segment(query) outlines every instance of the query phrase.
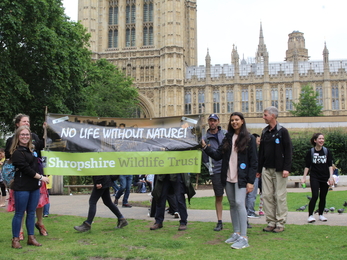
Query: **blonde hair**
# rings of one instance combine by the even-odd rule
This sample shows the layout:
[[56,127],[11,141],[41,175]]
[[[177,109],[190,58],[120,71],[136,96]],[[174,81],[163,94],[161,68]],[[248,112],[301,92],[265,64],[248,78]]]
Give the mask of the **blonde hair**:
[[25,126],[20,126],[20,127],[16,129],[14,136],[12,140],[12,143],[9,151],[10,151],[11,156],[16,149],[19,144],[19,136],[22,131],[26,129],[27,130],[28,130],[30,135],[30,139],[27,146],[31,151],[33,151],[33,147],[31,133],[30,128],[28,126],[24,125]]

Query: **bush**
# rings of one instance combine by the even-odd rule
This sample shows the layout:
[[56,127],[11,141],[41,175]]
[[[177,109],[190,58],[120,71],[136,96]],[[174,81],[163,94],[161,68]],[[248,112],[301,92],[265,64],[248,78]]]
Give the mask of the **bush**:
[[[333,154],[333,161],[334,163],[338,162],[336,166],[340,169],[339,174],[343,174],[344,169],[347,169],[347,160],[346,156],[347,144],[347,133],[343,131],[340,127],[339,129],[324,129],[316,132],[320,132],[324,135],[325,139],[325,145]],[[291,175],[298,176],[303,175],[305,164],[305,157],[307,152],[312,146],[310,140],[313,134],[306,132],[302,131],[301,133],[297,133],[291,134],[293,146],[293,160],[292,164]]]

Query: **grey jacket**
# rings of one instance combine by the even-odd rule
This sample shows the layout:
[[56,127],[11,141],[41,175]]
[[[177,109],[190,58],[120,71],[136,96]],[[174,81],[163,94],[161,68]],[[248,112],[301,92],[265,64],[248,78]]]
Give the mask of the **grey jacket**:
[[[210,134],[209,130],[207,130],[206,134],[207,135],[203,136],[203,139],[207,145],[211,147],[212,149],[217,150],[220,144],[222,144],[222,140],[223,140],[227,131],[226,130],[222,130],[220,126],[218,126],[218,132],[217,134],[218,138],[218,142],[214,135]],[[205,166],[209,169],[210,175],[214,174],[221,173],[222,165],[222,160],[217,161],[207,155],[203,149],[202,158],[203,162]]]

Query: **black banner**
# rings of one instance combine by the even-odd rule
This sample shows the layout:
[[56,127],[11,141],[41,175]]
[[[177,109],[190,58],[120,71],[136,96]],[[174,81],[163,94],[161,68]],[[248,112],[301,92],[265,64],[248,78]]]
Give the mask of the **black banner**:
[[173,117],[148,119],[132,118],[107,118],[89,117],[70,115],[52,114],[48,114],[46,119],[47,127],[46,147],[47,151],[80,152],[145,151],[179,151],[196,149],[199,145],[201,134],[200,115],[194,115],[187,117]]

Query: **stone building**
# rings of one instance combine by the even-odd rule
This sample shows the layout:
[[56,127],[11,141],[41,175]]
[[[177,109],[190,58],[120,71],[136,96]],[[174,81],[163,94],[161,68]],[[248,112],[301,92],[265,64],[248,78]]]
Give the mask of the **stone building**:
[[78,18],[91,34],[90,48],[94,59],[105,58],[117,66],[134,79],[134,84],[139,89],[140,107],[138,116],[148,118],[195,114],[207,115],[211,113],[219,113],[223,125],[227,124],[231,111],[242,111],[247,118],[261,117],[264,108],[273,105],[279,108],[280,116],[292,116],[289,111],[293,109],[293,102],[297,102],[302,86],[310,84],[319,94],[318,101],[323,107],[323,115],[330,116],[347,115],[346,98],[347,60],[329,61],[329,52],[325,43],[322,43],[322,61],[310,61],[305,44],[304,33],[294,30],[289,36],[285,60],[279,63],[270,63],[261,23],[260,28],[258,48],[254,58],[250,60],[240,59],[235,45],[231,52],[231,64],[212,65],[208,49],[204,66],[197,66],[197,0],[79,0],[79,11]]

